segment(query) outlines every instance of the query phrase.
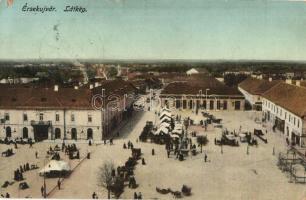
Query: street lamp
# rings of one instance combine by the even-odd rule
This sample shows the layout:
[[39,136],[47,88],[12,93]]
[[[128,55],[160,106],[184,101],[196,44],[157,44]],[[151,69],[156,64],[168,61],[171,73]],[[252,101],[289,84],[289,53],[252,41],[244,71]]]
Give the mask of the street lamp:
[[208,102],[207,101],[207,94],[210,89],[208,87],[206,90],[206,107],[205,105],[206,109],[207,110],[208,110],[207,107]]
[[[46,172],[44,169],[44,175],[43,190],[43,197],[46,198],[47,196],[46,181]],[[44,160],[44,168],[46,165],[46,160],[48,159],[47,156],[46,156]]]
[[101,124],[101,129],[102,135],[101,133],[102,140],[104,139],[105,131],[105,115],[104,117],[105,113],[105,110],[103,110],[104,102],[104,96],[105,90],[106,89],[102,88],[102,94],[101,109],[101,119],[102,117]]

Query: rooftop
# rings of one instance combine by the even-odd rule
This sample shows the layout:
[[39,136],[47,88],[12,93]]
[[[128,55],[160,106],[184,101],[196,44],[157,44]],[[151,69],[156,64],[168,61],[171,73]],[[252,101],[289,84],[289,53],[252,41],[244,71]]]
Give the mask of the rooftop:
[[273,102],[278,105],[295,114],[300,117],[305,117],[306,115],[306,88],[304,87],[297,87],[299,86],[284,83],[280,83],[263,94],[263,97]]
[[255,95],[261,95],[276,85],[282,82],[281,80],[272,80],[272,81],[261,79],[252,78],[250,77],[241,82],[238,86],[249,93]]
[[208,95],[213,95],[211,94],[218,95],[241,95],[237,88],[228,87],[214,78],[210,77],[206,77],[201,80],[187,81],[177,82],[173,82],[167,85],[164,89],[161,94],[192,94],[194,95],[199,94],[200,90],[202,90],[202,94],[205,94],[207,88],[208,90],[209,88]]

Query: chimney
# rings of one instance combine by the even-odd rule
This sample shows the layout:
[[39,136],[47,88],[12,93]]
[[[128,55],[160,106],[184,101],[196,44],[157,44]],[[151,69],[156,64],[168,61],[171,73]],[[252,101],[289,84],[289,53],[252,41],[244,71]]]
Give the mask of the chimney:
[[90,89],[93,89],[93,84],[90,84]]
[[77,90],[80,88],[78,86],[74,86],[74,89]]
[[300,80],[296,80],[296,86],[300,87]]
[[292,80],[290,79],[286,79],[285,82],[287,84],[292,84]]
[[57,92],[58,92],[59,87],[57,86],[59,85],[54,85],[54,91]]
[[269,77],[269,82],[272,82],[272,77]]

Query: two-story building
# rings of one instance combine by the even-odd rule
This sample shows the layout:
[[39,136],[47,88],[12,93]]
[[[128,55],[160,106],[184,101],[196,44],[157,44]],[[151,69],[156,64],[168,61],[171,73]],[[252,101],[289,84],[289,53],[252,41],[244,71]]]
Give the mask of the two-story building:
[[277,130],[281,132],[290,140],[292,144],[296,144],[305,148],[306,144],[306,88],[295,85],[289,84],[283,82],[283,83],[278,84],[263,94],[262,97],[263,98],[262,103],[263,119],[272,125],[274,130]]
[[[97,83],[96,87],[78,88],[61,88],[57,85],[53,88],[1,86],[0,99],[0,132],[0,138],[9,137],[14,138],[18,137],[27,138],[31,137],[38,141],[49,139],[64,139],[85,140],[87,139],[100,140],[108,135],[115,127],[115,125],[110,126],[111,123],[118,125],[131,110],[133,100],[132,96],[136,90],[130,83],[120,80],[102,82],[99,87]],[[102,89],[105,91],[103,105],[105,109],[101,109],[97,104],[93,107],[93,97],[102,94]],[[111,109],[110,104],[121,105],[120,109]],[[114,100],[113,96],[117,96]],[[130,95],[130,98],[125,97]]]

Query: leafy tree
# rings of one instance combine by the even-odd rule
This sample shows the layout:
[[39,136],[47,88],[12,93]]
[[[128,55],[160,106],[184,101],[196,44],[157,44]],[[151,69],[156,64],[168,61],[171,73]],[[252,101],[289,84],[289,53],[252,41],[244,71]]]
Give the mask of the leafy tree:
[[98,185],[103,187],[107,189],[108,193],[108,199],[110,199],[110,196],[111,188],[113,180],[112,171],[115,170],[114,164],[112,162],[108,161],[104,163],[99,169],[97,179],[98,177]]

